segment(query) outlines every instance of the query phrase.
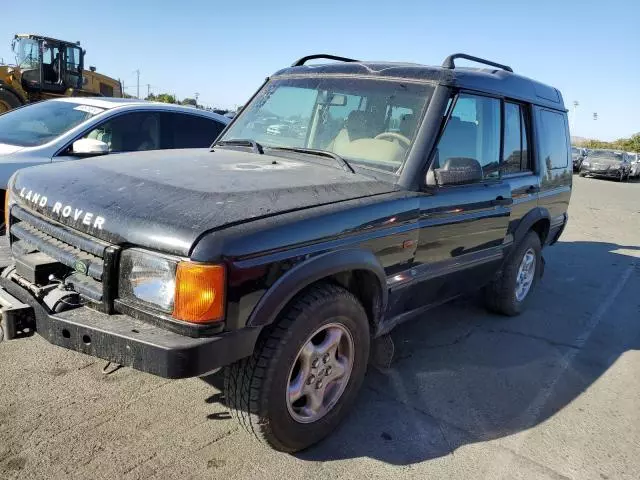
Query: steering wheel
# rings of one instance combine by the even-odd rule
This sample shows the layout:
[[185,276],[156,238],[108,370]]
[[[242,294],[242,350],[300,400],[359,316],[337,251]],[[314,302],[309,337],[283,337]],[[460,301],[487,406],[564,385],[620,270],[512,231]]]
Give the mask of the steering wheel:
[[404,147],[408,149],[412,141],[400,133],[394,132],[383,132],[374,137],[376,139],[385,139],[390,141],[393,140],[397,140],[404,145]]

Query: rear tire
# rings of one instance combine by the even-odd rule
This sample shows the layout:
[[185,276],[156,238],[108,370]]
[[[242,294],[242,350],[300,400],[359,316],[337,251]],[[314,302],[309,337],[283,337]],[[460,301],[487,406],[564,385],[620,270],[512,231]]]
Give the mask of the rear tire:
[[2,89],[0,89],[0,114],[15,108],[19,108],[22,104],[20,100],[17,96],[10,92]]
[[[542,272],[541,241],[537,233],[529,231],[521,242],[507,259],[499,276],[484,288],[485,301],[487,308],[491,311],[509,316],[519,315],[524,309],[536,286]],[[529,285],[524,292],[517,288],[522,285],[519,280],[524,280],[522,268],[525,262],[525,256],[533,262],[533,270]]]
[[[364,309],[355,296],[343,288],[329,284],[319,284],[296,297],[276,322],[261,333],[252,356],[239,361],[225,369],[225,394],[229,408],[243,427],[260,441],[279,451],[294,452],[307,448],[326,437],[339,424],[355,401],[366,371],[370,342],[368,318]],[[351,352],[351,361],[334,365],[333,374],[327,371],[325,364],[344,359],[340,352],[342,343],[338,343],[331,355],[319,353],[333,335],[334,330],[343,332],[346,339]],[[323,400],[316,409],[311,400],[318,394]],[[317,385],[320,379],[327,380],[323,390]],[[334,379],[339,370],[350,373]],[[314,338],[327,332],[316,344]],[[311,415],[319,410],[323,416]]]

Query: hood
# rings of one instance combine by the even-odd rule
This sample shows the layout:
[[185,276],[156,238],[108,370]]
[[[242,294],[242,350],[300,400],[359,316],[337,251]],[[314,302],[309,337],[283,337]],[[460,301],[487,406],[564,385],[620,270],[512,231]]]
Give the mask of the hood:
[[588,160],[589,161],[591,165],[596,164],[602,165],[608,167],[612,167],[612,166],[616,167],[621,165],[621,161],[612,159],[607,157],[603,157],[593,156],[594,157],[589,157]]
[[25,147],[13,145],[8,144],[0,143],[0,156],[4,155],[8,155],[16,152],[24,148]]
[[394,191],[397,186],[362,174],[353,174],[336,167],[318,164],[314,162],[222,149],[211,152],[207,149],[130,153],[28,168],[18,172],[13,187],[14,198],[18,204],[68,226],[114,244],[128,243],[179,255],[188,255],[196,239],[206,231],[290,211]]

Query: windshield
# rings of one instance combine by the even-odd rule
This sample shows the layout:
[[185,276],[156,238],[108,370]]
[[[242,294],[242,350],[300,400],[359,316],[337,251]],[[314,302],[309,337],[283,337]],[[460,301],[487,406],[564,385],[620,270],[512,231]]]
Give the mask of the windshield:
[[590,153],[590,157],[611,160],[622,161],[623,157],[622,153],[605,150],[594,150]]
[[27,69],[38,68],[39,64],[39,54],[38,43],[36,40],[25,38],[18,38],[13,45],[13,49],[16,59],[17,66],[23,69]]
[[65,133],[89,118],[104,111],[104,109],[92,106],[60,101],[44,101],[8,112],[0,116],[0,143],[26,147],[38,146],[44,144]]
[[428,85],[356,78],[314,77],[290,78],[273,81],[263,89],[237,119],[221,140],[226,141],[237,139],[253,140],[265,147],[307,148],[332,152],[346,159],[351,163],[393,172],[397,171],[406,159],[424,110],[433,92],[433,87]]

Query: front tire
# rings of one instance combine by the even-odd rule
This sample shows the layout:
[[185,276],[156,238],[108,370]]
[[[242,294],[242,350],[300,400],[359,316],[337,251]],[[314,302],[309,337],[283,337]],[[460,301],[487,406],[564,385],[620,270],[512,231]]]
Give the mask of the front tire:
[[0,114],[4,113],[10,110],[21,106],[22,104],[20,100],[17,96],[10,92],[2,89],[0,89]]
[[355,296],[343,288],[329,284],[321,284],[308,290],[296,298],[277,321],[262,332],[252,356],[237,362],[225,369],[225,392],[229,408],[242,426],[259,440],[280,451],[295,452],[306,448],[325,438],[340,423],[355,400],[365,375],[369,353],[370,340],[368,318],[364,309]]
[[529,231],[522,241],[508,258],[505,263],[499,277],[485,287],[485,302],[489,310],[509,316],[514,316],[523,312],[536,286],[542,272],[541,244],[540,237],[534,231]]

